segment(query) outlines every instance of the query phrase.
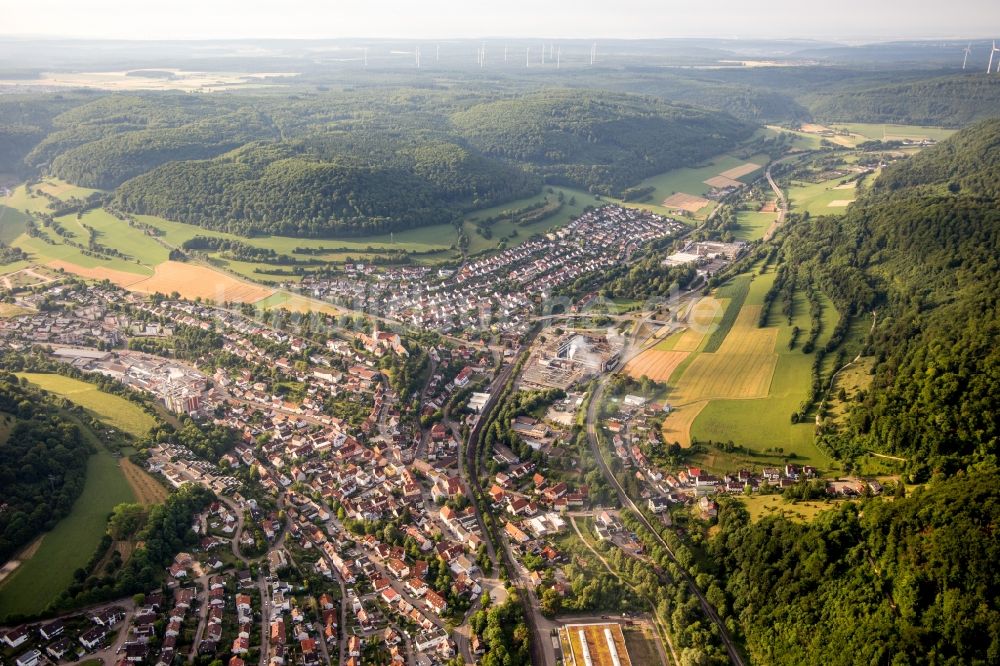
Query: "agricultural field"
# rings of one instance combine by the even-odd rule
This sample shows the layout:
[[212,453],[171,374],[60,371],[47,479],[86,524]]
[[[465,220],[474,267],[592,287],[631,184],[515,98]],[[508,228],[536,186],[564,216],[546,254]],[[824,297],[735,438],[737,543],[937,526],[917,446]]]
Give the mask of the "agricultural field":
[[[641,208],[665,215],[669,214],[671,209],[663,206],[663,202],[672,196],[679,193],[702,199],[713,187],[704,181],[729,173],[728,178],[747,183],[751,182],[756,174],[761,172],[769,160],[767,155],[756,155],[746,159],[727,154],[716,156],[706,166],[675,169],[643,180],[636,187],[654,187],[653,192],[644,203],[616,201],[626,206]],[[714,206],[711,201],[692,212],[694,219],[704,219]],[[679,207],[689,209],[694,206],[675,204]],[[748,164],[752,164],[757,167],[749,171]],[[694,199],[689,199],[693,205]],[[742,174],[736,176],[730,174]]]
[[[712,447],[698,457],[698,465],[717,471],[741,465],[750,466],[780,462],[786,454],[794,453],[800,462],[828,469],[831,461],[813,445],[814,427],[812,423],[791,424],[790,417],[804,399],[811,379],[812,355],[803,354],[800,347],[788,349],[793,325],[806,332],[810,329],[809,305],[802,294],[796,294],[793,320],[789,325],[779,306],[773,306],[768,327],[758,327],[759,315],[764,296],[775,278],[772,268],[761,276],[742,275],[717,290],[718,295],[726,294],[725,311],[713,336],[725,333],[716,352],[709,351],[711,338],[703,343],[676,368],[670,382],[668,400],[673,410],[664,423],[664,435],[668,441],[688,445],[693,441],[733,442],[751,448],[753,454],[724,453]],[[829,301],[824,301],[824,325],[818,342],[823,344],[836,324],[837,316]],[[681,348],[681,338],[672,344],[675,351]]]
[[198,298],[209,299],[218,303],[227,302],[254,303],[270,296],[274,293],[273,289],[248,283],[207,267],[197,264],[173,261],[167,261],[157,266],[152,277],[128,285],[130,290],[148,294],[159,293],[168,295],[176,291],[186,298],[193,299]]
[[140,467],[127,458],[120,458],[121,469],[138,503],[146,505],[152,505],[162,503],[167,497],[169,492],[162,484]]
[[936,141],[945,140],[958,130],[946,128],[910,125],[847,123],[832,123],[831,129],[843,129],[866,140],[918,140],[928,139]]
[[841,181],[845,180],[842,177],[816,183],[800,181],[793,181],[787,191],[790,212],[809,212],[810,216],[833,215],[844,214],[848,205],[855,200],[856,187],[854,183],[845,184]]
[[84,199],[92,194],[101,191],[95,189],[78,186],[53,177],[46,177],[39,182],[32,186],[34,189],[63,200],[74,198]]
[[91,430],[81,425],[82,432],[98,451],[88,459],[86,483],[71,512],[42,537],[35,550],[0,585],[0,615],[38,613],[48,606],[73,581],[73,572],[87,563],[98,547],[105,531],[107,517],[116,504],[137,501],[120,467],[120,460],[106,450]]
[[154,419],[134,403],[124,398],[103,392],[92,384],[58,374],[18,373],[18,377],[25,378],[32,384],[51,393],[61,396],[83,407],[89,415],[108,425],[112,426],[137,438],[145,436],[155,424]]

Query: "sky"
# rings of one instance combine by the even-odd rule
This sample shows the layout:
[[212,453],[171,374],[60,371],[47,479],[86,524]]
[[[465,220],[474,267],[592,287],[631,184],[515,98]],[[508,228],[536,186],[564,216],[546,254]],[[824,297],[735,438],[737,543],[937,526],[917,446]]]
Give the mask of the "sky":
[[130,39],[275,38],[320,38],[353,37],[432,39],[463,37],[637,38],[673,37],[808,38],[865,41],[914,38],[1000,38],[1000,0],[843,0],[821,4],[803,0],[514,0],[354,0],[51,0],[0,0],[0,35]]

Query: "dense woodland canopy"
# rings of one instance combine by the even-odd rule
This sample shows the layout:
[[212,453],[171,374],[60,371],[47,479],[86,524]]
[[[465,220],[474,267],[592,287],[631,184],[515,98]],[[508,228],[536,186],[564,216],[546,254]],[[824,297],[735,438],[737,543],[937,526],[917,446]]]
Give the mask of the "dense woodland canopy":
[[744,632],[747,649],[754,663],[769,664],[835,663],[924,664],[985,664],[1000,661],[1000,609],[998,605],[1000,541],[996,532],[1000,516],[1000,475],[994,470],[937,479],[908,497],[892,500],[874,499],[823,513],[811,524],[800,524],[781,517],[768,517],[752,524],[743,505],[733,499],[724,503],[719,516],[720,532],[711,540],[710,552],[726,582],[725,593]]
[[612,195],[650,175],[698,161],[732,148],[733,141],[749,137],[753,128],[732,118],[694,108],[671,106],[640,97],[623,95],[590,95],[573,91],[553,91],[481,104],[453,116],[452,121],[474,145],[488,154],[523,163],[525,167],[542,175],[548,182],[587,188],[598,193]]
[[4,432],[0,436],[0,487],[3,491],[0,503],[0,561],[5,561],[19,549],[42,532],[54,526],[58,519],[67,514],[82,491],[86,475],[86,461],[92,451],[82,438],[77,426],[60,414],[54,402],[43,392],[20,383],[16,376],[4,372],[0,377],[0,424]]

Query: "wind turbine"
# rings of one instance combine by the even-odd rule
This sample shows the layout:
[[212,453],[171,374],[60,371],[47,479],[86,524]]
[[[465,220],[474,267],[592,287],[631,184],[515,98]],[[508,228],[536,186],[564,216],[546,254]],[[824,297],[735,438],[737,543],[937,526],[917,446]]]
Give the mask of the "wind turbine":
[[561,68],[560,67],[561,59],[561,47],[557,49],[556,54],[556,61],[557,69]]
[[593,65],[596,63],[597,55],[597,43],[592,44],[591,53],[590,64]]
[[990,53],[990,58],[987,70],[988,75],[992,70],[993,59],[995,53],[1000,52],[996,45],[996,41],[994,40],[992,45],[992,49]]
[[964,53],[963,64],[962,69],[965,70],[968,58],[971,52],[971,43],[964,49]]
[[525,65],[527,69],[530,65],[530,46],[526,47],[526,58]]
[[366,68],[368,64],[368,47],[364,47],[363,52],[363,64]]
[[505,43],[504,48],[504,63],[507,64],[508,60],[508,47]]
[[420,48],[421,47],[417,46],[415,52],[415,63],[417,68],[420,68]]
[[436,53],[435,62],[439,61],[440,53],[440,48],[439,44],[436,44]]

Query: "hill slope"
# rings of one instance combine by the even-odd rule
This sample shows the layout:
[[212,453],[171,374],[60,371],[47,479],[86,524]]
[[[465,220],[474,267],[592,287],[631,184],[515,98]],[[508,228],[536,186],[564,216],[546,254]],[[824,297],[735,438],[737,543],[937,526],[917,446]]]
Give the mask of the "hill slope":
[[784,254],[798,270],[805,272],[834,299],[840,312],[857,315],[877,309],[878,324],[871,341],[871,351],[876,357],[873,385],[851,409],[848,427],[823,437],[827,444],[847,458],[868,449],[910,458],[910,472],[922,479],[933,469],[952,470],[974,462],[995,461],[1000,439],[1000,424],[995,397],[1000,391],[1000,219],[1000,118],[974,125],[942,143],[886,170],[867,194],[843,218],[825,218],[794,226],[784,244]]
[[752,133],[752,127],[726,115],[694,108],[670,105],[645,97],[576,91],[548,91],[477,105],[451,116],[452,124],[475,146],[486,154],[518,162],[553,183],[587,188],[603,194],[614,194],[648,176],[676,167],[693,164],[726,150]]

